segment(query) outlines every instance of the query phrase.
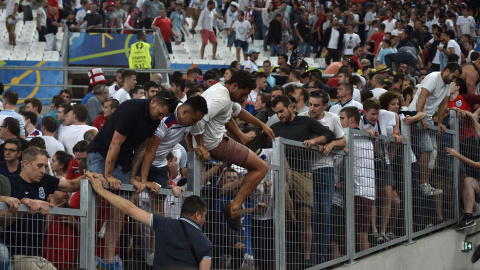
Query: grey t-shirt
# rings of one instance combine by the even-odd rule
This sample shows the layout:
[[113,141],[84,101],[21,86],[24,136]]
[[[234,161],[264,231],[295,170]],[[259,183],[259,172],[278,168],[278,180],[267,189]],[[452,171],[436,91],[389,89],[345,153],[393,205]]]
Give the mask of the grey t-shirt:
[[11,196],[11,188],[10,183],[8,178],[3,175],[0,175],[0,196]]

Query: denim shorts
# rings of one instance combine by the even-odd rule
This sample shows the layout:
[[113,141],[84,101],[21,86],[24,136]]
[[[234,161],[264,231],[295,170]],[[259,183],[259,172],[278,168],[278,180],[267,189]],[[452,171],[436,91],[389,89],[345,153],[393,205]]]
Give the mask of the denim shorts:
[[[418,135],[420,139],[420,151],[421,153],[426,152],[432,152],[433,150],[437,150],[436,134],[435,133],[436,131],[428,129],[424,129],[424,128],[421,122],[417,122],[417,127]],[[432,120],[426,120],[430,125],[434,124]]]
[[229,35],[227,41],[227,45],[228,47],[232,47],[234,43],[236,36],[236,32],[234,31],[233,30],[230,36]]
[[[89,171],[97,173],[104,175],[105,171],[105,160],[101,154],[97,152],[93,153],[88,153],[87,162],[87,167]],[[130,184],[130,172],[123,172],[122,167],[118,165],[114,168],[113,172],[113,176],[121,181],[122,184]],[[129,198],[129,192],[125,191],[119,191],[114,193],[124,198]]]
[[248,46],[249,47],[248,43],[246,41],[236,40],[235,41],[235,47],[237,48],[241,48],[245,54],[248,50]]

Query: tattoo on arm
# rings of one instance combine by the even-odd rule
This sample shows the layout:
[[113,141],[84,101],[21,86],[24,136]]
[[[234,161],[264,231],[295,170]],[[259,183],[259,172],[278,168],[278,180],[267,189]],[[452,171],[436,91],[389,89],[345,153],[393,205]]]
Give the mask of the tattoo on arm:
[[130,176],[130,179],[135,178],[137,174],[139,168],[141,164],[145,154],[147,144],[148,144],[149,139],[146,139],[142,144],[138,146],[136,150],[134,151],[134,155],[132,163],[132,168]]

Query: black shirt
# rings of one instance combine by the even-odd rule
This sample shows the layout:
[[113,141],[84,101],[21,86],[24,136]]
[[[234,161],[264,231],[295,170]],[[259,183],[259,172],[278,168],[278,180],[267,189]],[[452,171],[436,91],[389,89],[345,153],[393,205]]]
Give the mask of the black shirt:
[[[28,148],[29,142],[22,138],[18,137],[17,139],[19,139],[21,141],[22,145],[22,151],[26,150]],[[5,145],[5,143],[4,143],[0,145],[0,162],[1,162],[5,161],[3,152]],[[20,161],[22,158],[22,156],[20,156],[19,159]]]
[[148,138],[152,137],[160,122],[152,120],[150,116],[149,107],[150,100],[131,99],[122,103],[108,119],[102,128],[89,145],[87,149],[88,154],[97,152],[106,158],[111,141],[115,131],[126,137],[125,141],[121,146],[116,162],[115,166],[122,166],[122,172],[129,172],[131,168],[134,150]]
[[[99,13],[95,14],[89,13],[85,15],[84,19],[87,23],[87,27],[90,26],[97,25],[101,25],[100,27],[104,26],[103,25],[103,20],[102,15],[98,14]],[[97,32],[102,30],[91,29],[86,31],[87,32]]]
[[7,166],[6,161],[4,161],[0,163],[0,175],[7,176],[11,175],[12,174],[19,174],[21,171],[21,162],[18,162],[18,165],[16,171],[12,172],[9,171]]
[[310,38],[311,28],[308,22],[304,22],[303,20],[297,24],[297,28],[301,37],[303,38],[304,42],[310,42]]
[[282,24],[276,20],[274,19],[270,22],[269,29],[267,36],[267,40],[269,44],[279,44],[282,40]]
[[54,21],[56,23],[58,23],[58,20],[54,17],[56,16],[51,15],[47,8],[47,15],[46,30],[46,34],[50,34],[51,33],[56,34],[58,31],[58,27],[53,25]]
[[[302,142],[318,136],[324,136],[327,140],[327,144],[336,138],[333,132],[311,117],[303,116],[297,116],[290,122],[286,123],[278,122],[272,125],[271,128],[277,137],[281,137],[292,140]],[[302,148],[291,146],[287,146],[285,149],[285,154],[290,167],[293,170],[301,172],[310,172],[310,166],[311,158],[309,158],[309,151],[302,147]]]
[[[27,214],[16,220],[11,226],[5,229],[5,244],[10,247],[10,251],[12,255],[42,256],[43,239],[45,224],[45,216],[38,214],[33,215]],[[28,183],[18,175],[11,175],[8,177],[11,185],[11,197],[19,199],[28,198],[38,200],[47,201],[48,196],[54,193],[58,186],[60,181],[58,178],[45,174],[39,183]]]

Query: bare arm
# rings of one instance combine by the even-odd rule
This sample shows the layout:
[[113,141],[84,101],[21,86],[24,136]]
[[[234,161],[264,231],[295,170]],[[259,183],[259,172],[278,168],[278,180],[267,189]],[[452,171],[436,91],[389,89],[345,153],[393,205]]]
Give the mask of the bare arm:
[[438,112],[438,119],[437,126],[438,126],[442,128],[442,132],[445,132],[446,128],[444,124],[443,126],[443,121],[448,108],[448,97],[445,97],[439,107]]
[[211,259],[209,258],[203,258],[200,263],[199,266],[199,270],[207,270],[211,269]]
[[109,184],[111,184],[111,188],[115,190],[116,189],[120,188],[121,182],[113,176],[113,172],[115,164],[117,159],[122,145],[126,139],[126,136],[120,134],[119,132],[115,131],[111,141],[107,155],[105,161],[105,170],[104,175],[107,181],[110,182],[114,182]]
[[462,155],[452,148],[446,147],[447,155],[455,157],[459,159],[460,161],[469,166],[476,169],[480,169],[480,162],[476,162]]

